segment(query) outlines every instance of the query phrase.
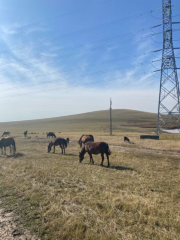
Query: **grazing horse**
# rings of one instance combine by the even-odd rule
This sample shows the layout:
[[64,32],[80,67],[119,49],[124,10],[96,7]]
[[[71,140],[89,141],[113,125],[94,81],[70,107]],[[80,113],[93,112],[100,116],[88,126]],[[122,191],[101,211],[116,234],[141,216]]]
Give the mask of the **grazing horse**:
[[130,142],[129,138],[125,136],[124,137],[124,143],[125,141]]
[[84,158],[85,153],[87,152],[89,154],[90,158],[90,163],[94,164],[94,161],[92,157],[92,154],[101,154],[102,159],[101,164],[103,167],[104,156],[104,152],[106,155],[108,164],[108,168],[110,165],[109,160],[109,156],[111,153],[110,148],[109,150],[109,145],[105,142],[87,142],[82,149],[80,153],[79,151],[79,162],[82,162]]
[[82,144],[84,144],[90,141],[94,142],[94,138],[93,135],[85,135],[83,134],[80,138],[78,142],[81,148],[82,146]]
[[52,132],[48,132],[46,133],[47,135],[47,139],[48,137],[52,137],[56,138],[56,135]]
[[69,138],[68,138],[65,139],[68,144],[70,140]]
[[12,134],[8,131],[4,131],[4,134],[3,132],[2,137],[8,136]]
[[59,145],[62,151],[62,155],[64,151],[64,155],[65,153],[65,149],[67,146],[67,141],[65,139],[61,138],[56,138],[54,139],[49,143],[48,148],[48,154],[51,150],[52,146],[54,146],[54,150],[53,153],[55,153],[55,146],[58,146]]
[[6,147],[8,147],[9,145],[10,149],[10,154],[11,152],[11,145],[13,147],[14,153],[14,155],[16,151],[16,147],[14,138],[10,137],[5,137],[7,138],[1,138],[0,141],[1,154],[3,154],[3,148],[4,146],[4,151],[6,156]]
[[24,133],[24,137],[26,137],[28,132],[27,129]]

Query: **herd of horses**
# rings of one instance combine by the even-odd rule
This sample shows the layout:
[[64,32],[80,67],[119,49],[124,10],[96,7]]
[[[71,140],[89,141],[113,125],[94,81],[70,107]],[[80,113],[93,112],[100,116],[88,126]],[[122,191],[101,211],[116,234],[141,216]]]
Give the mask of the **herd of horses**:
[[[81,150],[79,153],[79,162],[82,162],[86,153],[88,153],[90,158],[90,164],[94,164],[94,161],[92,155],[96,155],[101,154],[101,160],[102,158],[101,164],[103,167],[104,157],[104,153],[106,156],[107,160],[107,164],[108,168],[110,166],[109,159],[109,155],[111,155],[111,150],[110,152],[109,145],[105,142],[94,142],[94,138],[93,135],[87,135],[83,134],[80,138],[78,142],[80,146]],[[53,146],[53,153],[55,153],[55,148],[56,146],[60,146],[62,155],[63,154],[65,154],[65,147],[66,149],[69,142],[69,138],[64,139],[64,138],[56,137],[56,136],[53,132],[49,132],[45,134],[47,134],[47,138],[52,136],[52,140],[49,142],[48,147],[48,154],[52,149]],[[10,136],[11,134],[10,132],[6,131],[2,134],[2,138],[0,140],[0,145],[2,155],[3,153],[3,147],[4,149],[4,154],[6,154],[6,147],[10,147],[10,154],[12,151],[12,147],[14,155],[16,151],[16,146],[14,138]],[[124,140],[125,141],[130,142],[129,137],[128,139],[125,135]],[[28,132],[27,129],[24,133],[25,138],[26,137]]]

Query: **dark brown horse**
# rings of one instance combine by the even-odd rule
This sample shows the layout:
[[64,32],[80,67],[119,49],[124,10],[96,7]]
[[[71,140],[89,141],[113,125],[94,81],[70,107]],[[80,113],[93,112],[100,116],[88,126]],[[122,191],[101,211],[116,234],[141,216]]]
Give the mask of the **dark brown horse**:
[[80,138],[78,142],[81,148],[82,146],[82,144],[84,144],[90,141],[94,142],[94,138],[93,135],[85,135],[83,134]]
[[28,132],[27,129],[24,133],[24,137],[26,137]]
[[67,146],[67,141],[65,139],[61,138],[56,138],[54,139],[49,143],[48,148],[48,154],[51,150],[52,146],[54,146],[54,150],[53,153],[55,153],[55,146],[58,146],[59,145],[62,151],[62,155],[64,153],[65,155],[65,149]]
[[4,131],[2,135],[2,137],[8,136],[12,134],[8,131]]
[[68,137],[65,139],[68,144],[70,140],[70,139]]
[[82,162],[84,158],[85,153],[87,152],[89,154],[90,158],[90,163],[94,164],[94,159],[93,161],[92,154],[98,155],[96,154],[101,154],[102,159],[101,164],[102,166],[103,164],[104,158],[104,154],[106,154],[108,164],[108,168],[110,165],[109,160],[109,156],[111,153],[111,152],[107,143],[105,142],[86,142],[84,146],[79,154],[79,162]]
[[52,137],[56,138],[56,135],[52,132],[48,132],[46,133],[47,135],[47,139],[48,137]]
[[10,154],[11,152],[11,145],[13,148],[14,155],[16,151],[16,147],[14,138],[10,137],[5,137],[7,138],[1,138],[0,141],[0,145],[2,155],[3,153],[3,148],[4,146],[4,151],[6,155],[6,147],[8,147],[9,145],[10,149]]

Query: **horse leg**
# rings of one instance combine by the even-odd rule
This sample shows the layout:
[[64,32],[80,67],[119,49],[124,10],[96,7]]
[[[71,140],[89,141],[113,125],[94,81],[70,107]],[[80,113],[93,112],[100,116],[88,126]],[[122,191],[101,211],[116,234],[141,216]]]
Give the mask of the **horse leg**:
[[91,153],[89,153],[90,157],[90,163],[94,164],[94,161]]
[[6,156],[6,147],[4,147],[4,150]]
[[104,158],[104,153],[101,153],[102,161],[101,162],[101,166],[103,166]]
[[90,159],[90,165],[91,163],[91,158],[92,154],[91,156],[90,152],[88,152]]
[[8,147],[10,147],[10,155],[12,151],[11,146]]
[[107,155],[108,168],[110,165],[109,160],[109,156],[107,152],[106,157]]
[[62,155],[63,153],[63,149],[61,143],[60,146]]
[[1,154],[3,154],[3,147],[1,147]]
[[55,153],[55,146],[54,144],[54,149],[53,153]]
[[63,145],[64,151],[64,155],[65,153],[65,145]]

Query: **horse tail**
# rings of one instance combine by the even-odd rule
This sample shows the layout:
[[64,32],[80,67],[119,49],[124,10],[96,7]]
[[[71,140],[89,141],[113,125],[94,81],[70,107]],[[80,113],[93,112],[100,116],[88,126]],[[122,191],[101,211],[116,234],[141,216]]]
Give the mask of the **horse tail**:
[[106,144],[106,151],[108,155],[111,155],[111,151],[108,144]]
[[14,149],[14,153],[16,153],[16,147],[15,140],[13,144]]

